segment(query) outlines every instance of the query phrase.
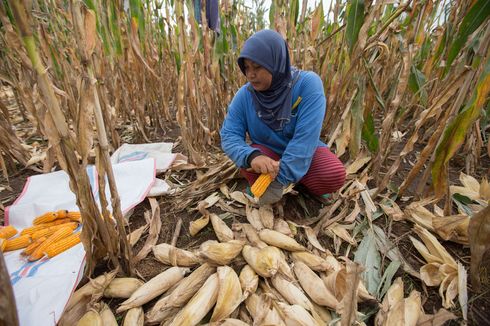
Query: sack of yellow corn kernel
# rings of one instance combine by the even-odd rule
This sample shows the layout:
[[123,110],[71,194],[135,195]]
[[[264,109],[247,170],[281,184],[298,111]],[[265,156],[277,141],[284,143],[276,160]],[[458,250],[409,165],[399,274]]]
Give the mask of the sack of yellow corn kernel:
[[[7,239],[1,238],[0,245],[12,249],[3,253],[12,284],[19,317],[21,325],[55,325],[61,317],[68,301],[83,275],[85,260],[85,252],[79,238],[82,218],[78,212],[75,195],[70,190],[66,173],[60,171],[51,173],[29,177],[22,192],[14,203],[5,210],[5,225],[11,225],[10,230],[4,229]],[[145,198],[155,179],[155,162],[151,159],[114,165],[114,173],[118,187],[122,210],[125,214]],[[92,184],[94,195],[99,193],[96,185],[97,175],[94,167],[87,167],[87,173]]]

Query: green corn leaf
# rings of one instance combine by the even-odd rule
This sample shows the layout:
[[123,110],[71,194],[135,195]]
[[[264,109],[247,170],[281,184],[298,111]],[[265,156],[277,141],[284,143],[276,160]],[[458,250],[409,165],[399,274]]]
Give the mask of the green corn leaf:
[[436,149],[436,157],[431,171],[433,182],[435,192],[437,196],[441,196],[445,193],[447,186],[447,166],[449,161],[460,147],[463,143],[467,132],[470,128],[472,123],[478,118],[487,100],[487,97],[490,93],[490,58],[488,58],[475,90],[471,99],[466,106],[445,129],[442,139]]
[[360,78],[358,82],[358,91],[354,99],[353,103],[351,107],[351,138],[349,144],[349,149],[350,157],[356,157],[358,154],[360,149],[363,124],[364,121],[363,116],[363,106],[365,91],[365,83],[364,78]]
[[374,119],[371,113],[369,113],[366,117],[364,121],[362,132],[362,138],[366,143],[368,150],[372,153],[376,153],[378,150],[379,141],[375,131],[374,123]]
[[289,18],[290,20],[291,28],[295,28],[296,27],[299,13],[299,0],[291,0],[289,6],[289,12],[290,16]]
[[370,294],[375,294],[378,288],[381,281],[380,271],[381,259],[380,253],[379,253],[377,248],[376,241],[374,233],[372,229],[368,229],[365,233],[363,238],[356,252],[354,257],[354,261],[362,264],[366,268],[363,274],[363,278],[366,283],[366,287]]
[[348,3],[347,13],[346,39],[349,48],[350,53],[351,53],[357,41],[359,32],[363,24],[364,20],[364,0],[353,0]]
[[422,102],[425,106],[427,104],[428,96],[427,92],[424,86],[426,82],[426,78],[422,71],[421,71],[414,66],[411,67],[411,72],[409,78],[408,84],[409,88],[413,93],[418,94],[418,95],[422,101]]
[[378,288],[376,292],[376,296],[379,300],[380,299],[385,295],[389,288],[392,284],[392,280],[395,274],[401,265],[401,261],[392,261],[388,266],[386,269],[384,274],[381,280]]
[[449,70],[451,65],[467,41],[469,36],[484,22],[485,22],[490,15],[490,1],[486,0],[477,0],[473,5],[469,11],[463,19],[455,39],[452,44],[448,52],[446,63],[446,72]]

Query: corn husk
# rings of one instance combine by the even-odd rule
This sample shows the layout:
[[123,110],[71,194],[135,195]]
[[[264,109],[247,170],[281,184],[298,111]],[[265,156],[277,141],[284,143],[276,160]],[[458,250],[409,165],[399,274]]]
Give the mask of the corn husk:
[[270,205],[267,205],[259,207],[259,217],[261,222],[264,227],[269,229],[273,229],[274,225],[274,216],[272,208]]
[[267,244],[261,240],[260,239],[256,230],[252,225],[248,224],[241,224],[242,229],[244,232],[249,242],[255,247],[259,248],[263,248],[267,246]]
[[229,316],[238,306],[242,300],[242,292],[239,278],[235,271],[231,267],[227,266],[219,266],[217,274],[218,272],[219,291],[215,308],[211,317],[210,321],[219,321]]
[[260,217],[259,210],[248,205],[246,207],[246,216],[247,220],[250,224],[252,226],[257,230],[260,230],[264,228]]
[[188,268],[172,267],[154,277],[134,292],[129,299],[123,302],[116,312],[121,312],[136,307],[138,307],[150,301],[163,293],[182,279],[189,270]]
[[114,278],[104,290],[104,297],[111,298],[123,298],[127,299],[140,287],[145,283],[140,280],[135,278]]
[[297,251],[291,253],[291,257],[295,260],[300,261],[304,263],[313,270],[316,271],[333,271],[334,267],[329,264],[326,260],[321,257],[306,251]]
[[94,310],[91,309],[85,313],[79,321],[78,320],[77,326],[105,326],[102,324],[102,320],[99,313]]
[[282,313],[286,326],[321,326],[311,315],[306,309],[299,305],[290,305],[280,302],[276,302],[276,304]]
[[288,223],[284,220],[279,218],[275,218],[277,219],[274,219],[274,223],[273,230],[274,230],[283,234],[287,236],[292,237],[293,235]]
[[144,313],[142,308],[140,307],[136,307],[128,310],[125,317],[123,322],[123,326],[143,326],[144,324]]
[[114,271],[109,273],[101,275],[93,279],[89,280],[89,282],[73,293],[65,309],[65,313],[69,311],[73,307],[78,305],[80,301],[84,298],[90,298],[94,296],[102,295],[104,290],[107,286],[113,280],[115,276],[117,271]]
[[189,251],[184,250],[170,245],[165,243],[162,243],[157,245],[152,248],[153,253],[157,260],[165,264],[173,266],[189,267],[197,265],[201,262],[200,258],[195,254]]
[[259,238],[266,243],[273,246],[290,251],[304,251],[307,249],[294,240],[294,239],[276,231],[267,229],[264,229],[259,232]]
[[195,236],[201,230],[208,225],[210,218],[209,214],[205,214],[207,215],[204,215],[198,219],[191,222],[190,221],[189,228],[189,233],[192,235],[190,236]]
[[224,243],[220,243],[214,240],[209,240],[201,244],[199,252],[202,257],[212,263],[219,265],[226,265],[230,263],[241,251],[244,245],[244,242],[239,240],[232,240]]
[[235,201],[240,203],[244,205],[249,205],[251,202],[251,197],[247,195],[240,191],[235,191],[231,193],[230,192],[230,197]]
[[175,317],[172,322],[172,325],[177,326],[193,326],[198,324],[202,320],[215,304],[218,296],[219,286],[218,275],[215,273],[209,277],[203,285],[184,307],[180,311]]
[[278,312],[274,307],[271,307],[271,299],[263,295],[260,296],[254,293],[249,296],[245,302],[246,307],[253,319],[254,325],[285,325],[285,324]]
[[320,319],[319,321],[315,315],[314,314],[315,321],[316,319],[318,323],[321,319],[321,324],[326,325],[328,325],[332,320],[332,316],[330,312],[326,307],[322,306],[319,305],[314,302],[312,302],[315,313]]
[[405,320],[405,326],[416,326],[422,311],[422,307],[420,293],[414,290],[413,289],[408,298],[404,298],[404,302],[405,310],[404,308]]
[[211,324],[205,324],[201,326],[249,326],[249,324],[238,319],[228,318],[227,319],[217,322],[209,323]]
[[258,286],[259,280],[259,278],[255,271],[248,265],[245,265],[242,269],[239,276],[240,285],[243,292],[243,300],[245,300],[248,296],[256,291]]
[[278,270],[281,257],[280,251],[275,247],[268,246],[264,248],[259,249],[246,245],[242,249],[242,254],[244,258],[257,274],[264,277],[271,277],[276,274]]
[[219,216],[215,214],[210,214],[210,217],[213,228],[215,233],[217,237],[220,242],[226,242],[234,239],[234,235],[233,232]]
[[335,296],[330,292],[328,290],[319,276],[314,273],[307,265],[299,261],[295,263],[293,270],[302,287],[312,300],[316,303],[320,305],[328,307],[332,309],[336,309],[339,303]]
[[102,325],[107,326],[118,326],[117,320],[116,319],[112,311],[108,305],[104,303],[100,311],[100,316],[102,320]]
[[[147,323],[156,323],[160,322],[170,315],[171,312],[177,310],[188,302],[188,301],[199,289],[204,283],[216,270],[216,268],[205,263],[199,267],[188,276],[181,280],[175,289],[168,295],[157,301],[150,311],[146,313],[146,319]],[[175,313],[171,314],[175,316]]]
[[276,275],[271,278],[274,287],[289,304],[294,305],[298,305],[308,310],[312,310],[312,304],[311,302],[301,289],[296,286],[291,282],[287,280],[281,275]]

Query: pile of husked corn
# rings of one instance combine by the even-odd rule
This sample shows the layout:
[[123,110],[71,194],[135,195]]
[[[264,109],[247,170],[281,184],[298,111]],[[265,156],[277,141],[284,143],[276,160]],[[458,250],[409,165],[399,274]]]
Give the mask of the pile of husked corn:
[[21,254],[28,257],[28,261],[35,261],[40,259],[45,256],[51,258],[80,243],[80,232],[75,232],[81,221],[81,216],[79,212],[70,212],[66,210],[59,210],[55,212],[48,212],[35,218],[33,222],[33,226],[23,229],[17,237],[18,231],[11,225],[0,228],[0,249],[4,252],[24,249]]

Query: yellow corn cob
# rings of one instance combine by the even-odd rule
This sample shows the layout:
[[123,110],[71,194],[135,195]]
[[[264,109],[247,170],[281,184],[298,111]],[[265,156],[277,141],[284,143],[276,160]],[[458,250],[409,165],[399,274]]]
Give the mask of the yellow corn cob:
[[27,256],[28,256],[43,242],[48,238],[46,237],[42,237],[38,239],[37,239],[30,244],[23,250],[21,254]]
[[48,227],[51,227],[57,225],[73,222],[71,219],[67,218],[62,218],[64,219],[58,219],[51,222],[39,224],[23,229],[20,234],[23,235],[31,235],[37,231],[42,230]]
[[46,248],[45,252],[48,257],[51,258],[72,247],[79,243],[80,243],[80,232],[75,233],[56,242],[51,244],[50,246]]
[[11,251],[27,247],[32,241],[30,236],[26,235],[23,235],[6,241],[7,243],[5,248],[4,251]]
[[0,238],[0,252],[4,252],[7,244],[7,240]]
[[7,239],[8,239],[17,234],[17,230],[11,225],[3,227],[0,228],[0,238]]
[[69,211],[65,210],[59,210],[55,212],[57,217],[57,219],[66,218],[68,217]]
[[31,235],[32,239],[35,240],[42,237],[47,236],[47,237],[53,234],[58,230],[61,228],[66,227],[70,227],[72,231],[73,230],[79,225],[75,222],[68,222],[70,223],[66,223],[58,225],[51,226],[40,230],[35,232]]
[[52,244],[72,234],[73,230],[69,227],[63,227],[59,229],[46,240],[39,246],[36,248],[29,258],[30,261],[34,261],[39,259],[43,257],[45,250]]
[[57,219],[57,215],[56,212],[47,212],[37,217],[33,220],[33,225],[37,225],[39,224],[51,222]]
[[254,183],[251,188],[252,193],[256,198],[260,198],[264,193],[272,181],[272,178],[270,174],[261,174]]
[[66,217],[70,219],[71,220],[79,222],[81,221],[81,213],[79,212],[71,211],[69,212],[68,212]]

